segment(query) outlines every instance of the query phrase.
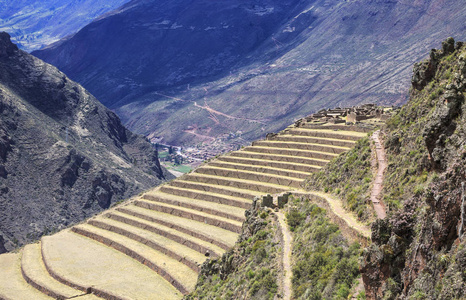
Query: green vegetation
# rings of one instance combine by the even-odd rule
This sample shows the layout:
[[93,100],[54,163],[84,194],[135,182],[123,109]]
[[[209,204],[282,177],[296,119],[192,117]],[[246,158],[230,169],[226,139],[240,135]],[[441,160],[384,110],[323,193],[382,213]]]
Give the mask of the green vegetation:
[[158,156],[160,160],[161,159],[165,158],[169,156],[169,153],[166,151],[162,151],[164,152],[158,152]]
[[[253,211],[253,215],[248,218],[245,229],[239,240],[233,249],[224,255],[221,259],[208,261],[203,266],[196,288],[186,299],[220,299],[224,300],[243,299],[273,299],[277,293],[278,289],[277,279],[280,256],[280,250],[279,237],[275,234],[278,229],[271,215],[265,210]],[[250,231],[254,232],[252,235]]]
[[371,169],[371,150],[369,136],[358,141],[354,148],[338,157],[331,162],[318,172],[314,173],[306,182],[306,189],[311,190],[316,190],[331,193],[343,200],[346,208],[355,212],[360,220],[365,221],[370,220],[372,216],[371,206],[369,205],[370,197],[370,187],[373,177]]
[[357,284],[357,278],[359,274],[358,261],[360,247],[358,243],[348,244],[341,234],[337,225],[330,222],[326,215],[326,211],[305,199],[294,199],[294,206],[287,215],[287,221],[295,231],[293,252],[294,256],[293,277],[292,278],[294,299],[348,299],[353,286]]
[[174,163],[168,162],[163,162],[162,164],[167,170],[171,170],[183,173],[188,173],[192,171],[192,168],[188,165],[179,165]]
[[[384,201],[391,211],[402,208],[404,200],[415,196],[419,197],[427,191],[430,184],[438,177],[437,172],[444,168],[439,162],[446,161],[446,153],[458,152],[464,142],[459,136],[464,136],[465,121],[455,116],[460,111],[459,107],[453,108],[454,101],[445,107],[445,96],[450,90],[456,74],[461,74],[461,63],[456,63],[460,55],[457,51],[440,59],[438,63],[436,75],[425,88],[420,91],[413,89],[410,102],[401,109],[398,114],[387,122],[387,134],[385,138],[385,146],[387,150],[388,167],[386,173],[386,180],[384,184]],[[448,132],[447,126],[456,128],[456,132]],[[435,149],[445,148],[443,153]],[[443,134],[438,130],[446,130]],[[433,154],[428,154],[430,148]],[[453,134],[450,138],[446,136]],[[443,144],[434,145],[439,142]]]
[[178,172],[185,173],[185,174],[191,172],[192,168],[190,166],[184,165],[178,165],[173,167],[173,170]]

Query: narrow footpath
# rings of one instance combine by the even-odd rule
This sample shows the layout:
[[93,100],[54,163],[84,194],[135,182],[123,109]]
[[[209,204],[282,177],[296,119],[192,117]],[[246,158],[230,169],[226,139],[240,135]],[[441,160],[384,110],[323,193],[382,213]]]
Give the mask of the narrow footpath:
[[384,147],[380,141],[380,130],[376,130],[370,138],[375,142],[376,154],[377,158],[378,166],[376,177],[373,186],[370,198],[372,202],[378,218],[383,220],[386,216],[386,211],[385,206],[381,200],[381,196],[384,172],[387,166]]
[[283,299],[287,300],[291,300],[292,290],[292,273],[291,264],[292,242],[292,236],[285,219],[284,213],[280,211],[275,213],[277,215],[283,238],[283,275],[284,273],[283,280],[283,289],[282,293],[283,295]]

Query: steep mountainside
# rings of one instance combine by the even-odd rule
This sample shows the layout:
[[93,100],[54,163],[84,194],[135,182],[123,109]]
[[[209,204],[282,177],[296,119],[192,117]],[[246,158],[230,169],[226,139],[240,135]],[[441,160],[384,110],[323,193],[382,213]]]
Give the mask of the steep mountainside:
[[20,48],[30,51],[39,49],[71,34],[73,34],[99,16],[122,5],[130,0],[115,0],[107,1],[86,0],[82,1],[74,0],[7,0],[0,2],[0,31],[5,31],[10,33],[13,41],[17,43]]
[[450,36],[464,39],[466,8],[461,1],[447,0],[410,1],[368,0],[347,1],[327,0],[297,1],[222,1],[213,3],[208,1],[146,1],[131,1],[117,12],[86,27],[67,42],[34,54],[55,65],[87,88],[108,106],[114,108],[129,128],[171,144],[192,144],[230,133],[241,134],[244,139],[253,140],[267,131],[277,131],[296,119],[320,108],[346,106],[361,102],[393,103],[400,104],[405,101],[409,84],[407,80],[412,64],[422,58],[436,42]]
[[466,295],[466,256],[464,236],[465,201],[466,115],[465,97],[466,89],[466,47],[450,38],[442,44],[442,50],[431,50],[430,58],[415,66],[409,101],[396,116],[389,120],[384,131],[388,163],[384,184],[384,200],[389,209],[388,219],[376,222],[373,226],[372,244],[363,254],[364,260],[361,268],[366,288],[366,294],[374,299],[464,299]]
[[8,33],[0,33],[0,239],[0,252],[4,238],[7,251],[44,234],[74,223],[108,207],[117,201],[124,199],[160,183],[170,175],[160,166],[156,150],[141,136],[135,135],[123,127],[118,117],[107,109],[82,87],[70,80],[55,68],[24,52],[11,43]]

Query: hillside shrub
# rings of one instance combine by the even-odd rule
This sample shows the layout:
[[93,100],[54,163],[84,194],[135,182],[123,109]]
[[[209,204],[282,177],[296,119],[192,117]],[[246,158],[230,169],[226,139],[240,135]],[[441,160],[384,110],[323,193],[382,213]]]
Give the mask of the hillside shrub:
[[309,202],[309,200],[302,199],[297,212],[287,214],[288,222],[290,225],[290,217],[299,220],[299,222],[292,222],[295,226],[295,237],[293,250],[295,263],[293,267],[293,276],[292,280],[293,288],[293,295],[295,299],[347,299],[353,286],[357,283],[357,278],[359,274],[358,259],[360,247],[358,243],[349,244],[344,238],[339,230],[338,226],[330,222],[326,215],[326,211],[316,205]]

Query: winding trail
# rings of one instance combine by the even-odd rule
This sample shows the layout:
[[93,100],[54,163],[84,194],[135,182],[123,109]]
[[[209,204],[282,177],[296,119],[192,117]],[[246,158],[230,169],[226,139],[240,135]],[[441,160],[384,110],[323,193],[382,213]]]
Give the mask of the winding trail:
[[376,130],[370,138],[375,142],[376,154],[378,163],[378,167],[376,177],[373,186],[370,198],[372,202],[378,218],[383,220],[386,216],[386,211],[384,203],[381,200],[381,194],[383,186],[381,185],[383,184],[384,172],[387,166],[385,151],[379,137],[380,135],[380,130]]
[[284,213],[280,211],[275,213],[277,215],[279,223],[283,238],[283,274],[284,272],[283,281],[283,299],[287,300],[291,300],[292,290],[292,271],[291,264],[292,242],[292,236],[285,219]]

